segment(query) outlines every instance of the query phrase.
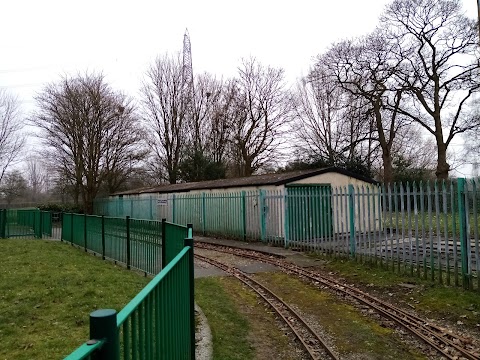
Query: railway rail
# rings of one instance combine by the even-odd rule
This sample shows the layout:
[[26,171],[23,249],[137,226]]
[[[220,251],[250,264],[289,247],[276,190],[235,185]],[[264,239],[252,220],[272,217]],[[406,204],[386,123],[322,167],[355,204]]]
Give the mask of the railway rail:
[[212,250],[236,255],[242,257],[270,264],[275,266],[290,274],[294,274],[313,283],[317,287],[322,287],[331,289],[343,296],[348,297],[369,307],[385,318],[396,323],[407,330],[430,346],[447,359],[454,360],[463,358],[465,359],[476,360],[480,359],[479,354],[474,352],[473,348],[469,339],[447,332],[443,329],[411,313],[377,298],[354,287],[340,282],[331,278],[287,262],[283,256],[272,255],[252,250],[207,243],[195,242],[197,248]]
[[281,318],[289,327],[292,331],[310,357],[315,360],[329,358],[335,360],[339,359],[334,352],[324,341],[308,324],[296,311],[283,301],[280,297],[260,283],[245,273],[235,267],[229,266],[216,260],[196,254],[194,255],[197,259],[210,264],[232,275],[248,286],[262,298]]

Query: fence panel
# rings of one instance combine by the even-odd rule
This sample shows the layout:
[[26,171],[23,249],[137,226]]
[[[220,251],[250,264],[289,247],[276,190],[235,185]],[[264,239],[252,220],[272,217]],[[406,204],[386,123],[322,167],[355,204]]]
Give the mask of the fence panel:
[[84,232],[85,232],[86,239],[85,243],[87,249],[99,255],[103,255],[102,236],[102,217],[98,216],[85,216],[84,222],[86,221]]
[[42,211],[40,212],[41,224],[41,228],[42,236],[52,237],[53,235],[53,230],[52,232],[53,226],[53,216],[52,212],[48,211]]
[[161,261],[165,264],[170,263],[173,259],[180,251],[184,247],[183,239],[187,238],[188,232],[187,227],[171,223],[166,221],[161,224],[164,226],[164,232],[165,239],[169,239],[165,243],[163,249],[164,253],[164,257]]
[[[135,267],[135,261],[143,261],[147,263],[151,260],[151,253],[133,250],[135,246],[140,246],[146,243],[156,247],[161,243],[155,235],[163,225],[165,232],[163,240],[168,242],[169,256],[174,256],[161,272],[117,314],[110,310],[100,310],[91,314],[90,333],[92,340],[82,345],[65,359],[72,360],[88,359],[92,354],[97,358],[124,359],[194,359],[195,353],[195,342],[194,283],[193,240],[188,228],[174,224],[163,222],[160,227],[157,222],[138,220],[131,220],[127,218],[124,222],[127,230],[132,232],[132,250],[135,255],[131,258]],[[114,330],[96,329],[99,320],[92,321],[93,316],[101,311],[115,316]],[[111,337],[106,340],[107,347],[100,347],[96,342],[94,334],[99,332],[108,333]],[[97,227],[97,217],[86,217],[87,233],[89,226]],[[108,227],[112,230],[117,225],[117,231],[122,231],[122,226],[109,220]],[[107,218],[99,218],[104,221],[101,227],[105,228]],[[96,344],[90,347],[89,343]]]
[[[479,222],[478,215],[480,200],[477,190],[477,180],[458,179],[446,182],[397,183],[388,185],[365,184],[336,187],[299,185],[287,186],[286,190],[255,190],[244,192],[216,191],[193,194],[163,194],[157,199],[143,199],[150,202],[141,212],[146,214],[146,209],[152,207],[170,222],[177,220],[193,223],[196,230],[208,235],[245,240],[264,241],[275,245],[297,248],[353,258],[360,262],[373,262],[396,272],[424,277],[440,283],[480,287],[479,269],[480,265]],[[115,208],[128,207],[117,202]],[[133,199],[130,204],[135,207]]]
[[120,354],[122,359],[192,359],[192,342],[191,329],[194,325],[191,321],[190,287],[191,283],[190,274],[189,253],[193,250],[189,248],[184,249],[170,262],[164,270],[151,281],[118,315],[117,323],[120,331]]
[[130,226],[129,224],[131,248],[130,246],[131,256],[131,267],[144,271],[151,274],[156,274],[160,271],[162,266],[161,262],[162,256],[162,223],[157,221],[130,219]]
[[105,230],[104,234],[105,242],[105,257],[119,262],[127,265],[127,230],[126,221],[124,218],[120,218],[104,217],[104,226]]

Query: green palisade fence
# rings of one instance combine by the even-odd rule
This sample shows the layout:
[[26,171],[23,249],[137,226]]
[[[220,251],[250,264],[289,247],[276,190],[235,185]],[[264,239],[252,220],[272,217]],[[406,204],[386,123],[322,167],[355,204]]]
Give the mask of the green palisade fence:
[[[478,180],[457,179],[445,182],[397,183],[389,185],[371,184],[341,186],[327,185],[301,185],[281,187],[276,190],[228,191],[208,191],[184,194],[179,193],[104,199],[96,202],[96,208],[102,211],[119,211],[135,213],[137,217],[148,219],[152,216],[163,218],[170,222],[192,223],[197,232],[207,236],[217,236],[248,241],[261,241],[275,245],[320,252],[337,257],[349,257],[363,263],[372,263],[399,273],[405,273],[445,284],[480,289],[479,235],[480,231]],[[104,212],[100,214],[113,216],[118,213]]]

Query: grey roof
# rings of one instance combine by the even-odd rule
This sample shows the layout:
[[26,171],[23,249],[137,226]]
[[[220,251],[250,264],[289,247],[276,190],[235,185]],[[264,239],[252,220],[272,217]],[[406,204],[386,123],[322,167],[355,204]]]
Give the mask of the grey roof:
[[309,170],[302,170],[284,173],[279,173],[256,175],[246,177],[223,179],[198,182],[171,184],[167,184],[154,187],[133,190],[115,193],[111,195],[130,195],[150,193],[166,193],[187,192],[192,190],[213,189],[217,189],[254,186],[272,185],[277,186],[286,184],[313,176],[331,172],[342,174],[369,183],[376,184],[377,182],[370,178],[355,174],[344,169],[335,167],[330,167],[326,168]]

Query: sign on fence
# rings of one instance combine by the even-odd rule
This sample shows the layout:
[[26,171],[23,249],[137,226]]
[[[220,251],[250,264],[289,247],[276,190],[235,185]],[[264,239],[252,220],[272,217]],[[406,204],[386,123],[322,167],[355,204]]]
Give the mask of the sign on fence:
[[164,199],[157,199],[157,206],[168,206],[168,199],[166,198]]

